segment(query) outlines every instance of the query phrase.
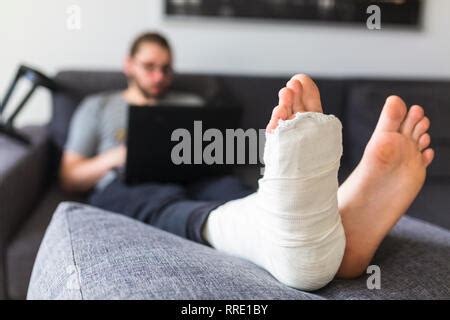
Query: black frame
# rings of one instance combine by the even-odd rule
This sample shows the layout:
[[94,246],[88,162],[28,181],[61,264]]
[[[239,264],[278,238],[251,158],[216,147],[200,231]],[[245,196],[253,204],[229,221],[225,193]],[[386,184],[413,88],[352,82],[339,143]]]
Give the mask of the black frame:
[[188,17],[233,18],[260,19],[297,22],[301,21],[335,23],[365,24],[369,15],[366,11],[369,5],[374,4],[381,8],[382,24],[409,27],[418,27],[421,23],[421,14],[424,0],[386,0],[382,1],[360,0],[349,1],[345,0],[253,0],[246,1],[242,0],[165,0],[165,12],[168,17]]

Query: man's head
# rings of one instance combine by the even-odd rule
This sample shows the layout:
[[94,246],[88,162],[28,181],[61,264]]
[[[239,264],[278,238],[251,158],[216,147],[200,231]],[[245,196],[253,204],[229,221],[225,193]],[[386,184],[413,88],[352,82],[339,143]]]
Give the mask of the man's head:
[[164,95],[172,81],[172,54],[170,46],[167,40],[161,35],[157,33],[149,32],[141,35],[135,39],[131,46],[129,54],[125,61],[125,73],[128,77],[130,86],[134,86],[148,99],[153,98],[157,99]]

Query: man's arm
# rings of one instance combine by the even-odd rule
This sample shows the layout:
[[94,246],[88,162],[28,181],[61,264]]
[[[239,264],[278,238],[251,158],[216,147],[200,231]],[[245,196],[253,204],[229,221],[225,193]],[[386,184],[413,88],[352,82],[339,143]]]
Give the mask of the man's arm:
[[123,145],[109,150],[101,154],[91,158],[87,158],[74,152],[69,151],[65,151],[61,162],[60,177],[61,187],[68,192],[86,192],[93,188],[98,181],[111,169],[124,165],[126,157],[126,149]]
[[71,121],[68,136],[64,150],[59,174],[62,188],[69,192],[86,192],[93,188],[100,179],[110,170],[116,167],[122,166],[125,162],[125,157],[126,151],[124,146],[114,148],[100,154],[97,154],[99,139],[98,127],[102,109],[105,104],[104,95],[97,95],[86,98],[77,109]]

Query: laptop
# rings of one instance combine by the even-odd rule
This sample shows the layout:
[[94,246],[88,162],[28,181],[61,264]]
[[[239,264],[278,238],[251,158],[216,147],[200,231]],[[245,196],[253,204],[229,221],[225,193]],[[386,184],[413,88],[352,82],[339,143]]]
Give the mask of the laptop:
[[[193,106],[129,106],[127,142],[127,156],[124,177],[125,183],[130,185],[148,182],[175,182],[179,183],[191,181],[203,177],[227,174],[231,172],[233,165],[211,163],[211,157],[203,156],[203,149],[214,140],[210,134],[203,135],[209,129],[214,129],[216,136],[219,130],[223,138],[223,160],[226,156],[225,149],[225,135],[226,129],[235,129],[239,127],[242,109],[235,107]],[[211,153],[219,159],[218,155]]]

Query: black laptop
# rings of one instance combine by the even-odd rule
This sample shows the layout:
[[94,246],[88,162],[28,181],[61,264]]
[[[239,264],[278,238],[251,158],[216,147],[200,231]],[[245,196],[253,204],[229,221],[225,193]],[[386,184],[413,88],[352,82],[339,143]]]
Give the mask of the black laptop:
[[193,181],[201,177],[225,174],[231,172],[233,165],[216,163],[203,159],[203,148],[216,139],[207,134],[204,142],[204,133],[209,129],[214,129],[215,135],[220,131],[223,138],[223,160],[226,156],[225,147],[225,130],[239,128],[242,109],[235,107],[224,107],[202,106],[197,107],[185,106],[129,106],[127,148],[127,155],[124,179],[127,184],[136,184],[148,182],[182,182]]

